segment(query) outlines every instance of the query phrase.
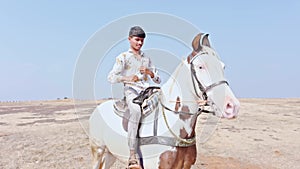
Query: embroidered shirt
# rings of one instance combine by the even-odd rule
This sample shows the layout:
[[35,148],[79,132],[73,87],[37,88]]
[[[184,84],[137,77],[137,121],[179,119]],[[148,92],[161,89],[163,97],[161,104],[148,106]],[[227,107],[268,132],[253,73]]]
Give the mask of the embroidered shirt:
[[[158,84],[161,82],[160,77],[157,70],[156,69],[152,64],[150,58],[146,56],[145,55],[142,51],[140,52],[141,58],[139,59],[137,58],[130,48],[127,52],[122,53],[116,57],[116,61],[113,67],[108,76],[108,81],[112,83],[118,83],[122,82],[126,85],[124,86],[129,86],[136,90],[136,91],[140,91],[145,88],[149,86],[150,82],[150,78],[154,82]],[[123,81],[121,80],[123,76],[130,76],[132,75],[136,75],[140,78],[138,82],[129,82]],[[154,74],[154,75],[153,79],[149,76],[151,75],[141,74],[139,70],[141,66],[144,66],[151,70]]]

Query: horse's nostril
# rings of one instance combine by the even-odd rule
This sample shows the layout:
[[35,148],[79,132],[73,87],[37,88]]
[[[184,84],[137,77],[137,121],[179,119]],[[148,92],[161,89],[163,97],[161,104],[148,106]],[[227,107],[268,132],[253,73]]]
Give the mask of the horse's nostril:
[[226,107],[226,111],[225,111],[227,114],[231,114],[232,113],[234,109],[234,105],[231,103],[227,103]]
[[232,103],[228,103],[227,106],[228,108],[232,108],[233,106],[233,104]]

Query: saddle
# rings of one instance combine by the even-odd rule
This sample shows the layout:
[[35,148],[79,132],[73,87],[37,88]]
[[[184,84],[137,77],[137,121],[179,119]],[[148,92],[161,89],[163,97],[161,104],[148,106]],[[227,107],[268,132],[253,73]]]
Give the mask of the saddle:
[[158,105],[159,100],[158,96],[159,98],[160,87],[152,86],[145,89],[146,90],[141,91],[137,97],[133,99],[133,103],[134,103],[138,104],[141,108],[143,115],[146,116],[152,112]]
[[[137,104],[141,107],[142,117],[145,117],[152,113],[158,105],[159,104],[159,100],[160,88],[161,87],[151,86],[140,92],[138,96],[137,97],[133,99],[133,103]],[[121,99],[115,101],[113,106],[114,108],[114,112],[118,115],[123,118],[122,120],[122,124],[125,131],[127,131],[128,124],[129,112],[126,102],[126,98],[125,97]]]
[[[160,87],[152,86],[154,87],[149,87],[144,90],[141,92],[139,94],[136,98],[133,99],[133,103],[138,104],[141,108],[143,115],[146,116],[151,112],[157,107],[159,101],[159,97]],[[123,116],[124,112],[125,114],[127,110],[126,98],[124,96],[124,98],[117,100],[114,103],[114,109],[115,113],[119,115],[119,116]]]
[[[158,113],[155,111],[159,104],[159,98],[161,93],[160,91],[160,87],[148,87],[140,93],[137,97],[133,99],[133,103],[140,105],[142,112],[142,118],[144,118],[153,112]],[[171,146],[187,147],[194,143],[192,142],[195,138],[188,139],[184,139],[188,141],[186,142],[191,142],[193,143],[186,143],[179,140],[173,137],[163,136],[158,136],[157,133],[157,129],[158,123],[157,118],[155,118],[153,126],[153,136],[139,137],[139,145],[143,145],[156,144]],[[125,99],[127,98],[123,98],[123,99],[116,100],[114,104],[114,112],[122,118],[122,122],[123,128],[127,133],[128,131],[128,126],[129,112]]]

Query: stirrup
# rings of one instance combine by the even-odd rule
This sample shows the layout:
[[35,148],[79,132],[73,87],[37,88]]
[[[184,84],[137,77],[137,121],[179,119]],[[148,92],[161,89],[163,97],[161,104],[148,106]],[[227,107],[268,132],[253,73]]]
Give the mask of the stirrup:
[[137,159],[129,159],[128,164],[128,168],[126,169],[141,169],[141,168]]

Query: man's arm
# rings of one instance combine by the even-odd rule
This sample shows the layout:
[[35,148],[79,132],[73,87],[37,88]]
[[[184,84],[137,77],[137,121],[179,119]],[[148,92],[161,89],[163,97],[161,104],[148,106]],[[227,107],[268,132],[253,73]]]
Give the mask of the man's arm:
[[112,70],[109,73],[107,78],[110,83],[119,83],[123,81],[122,70],[123,72],[124,64],[124,60],[120,54],[118,57],[117,57]]
[[126,55],[124,53],[120,55],[116,58],[116,61],[114,65],[112,70],[109,72],[108,77],[107,76],[109,82],[112,83],[129,82],[135,82],[139,80],[137,76],[135,75],[127,76],[123,76],[122,73],[123,69],[124,71],[125,63],[125,59]]

